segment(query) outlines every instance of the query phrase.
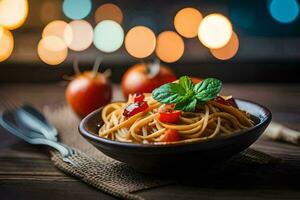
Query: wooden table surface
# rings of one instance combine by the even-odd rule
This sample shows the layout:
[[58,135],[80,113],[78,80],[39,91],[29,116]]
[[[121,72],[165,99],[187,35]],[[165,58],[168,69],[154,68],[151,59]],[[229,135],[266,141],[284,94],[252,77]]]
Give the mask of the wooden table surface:
[[[52,165],[45,150],[32,146],[21,141],[0,128],[0,199],[28,199],[32,200],[49,199],[82,199],[86,200],[95,199],[114,199],[114,198],[85,184],[80,181],[73,178],[62,173]],[[300,199],[300,150],[299,146],[276,142],[261,138],[251,147],[282,159],[281,170],[285,174],[280,176],[266,177],[263,181],[251,180],[251,176],[237,181],[234,185],[231,180],[223,180],[224,185],[215,185],[213,181],[220,182],[220,180],[211,180],[209,184],[203,183],[197,186],[188,184],[182,185],[170,185],[137,192],[138,194],[147,199],[261,199]],[[289,85],[277,84],[267,85],[259,84],[235,85],[225,84],[224,89],[224,94],[231,94],[237,97],[253,100],[266,106],[272,110],[274,120],[295,129],[300,130],[300,85]],[[29,102],[39,107],[46,105],[60,103],[64,101],[64,86],[59,83],[55,84],[39,84],[33,85],[27,84],[11,85],[0,85],[0,101],[7,98],[13,101],[24,102]],[[119,87],[115,85],[114,90],[114,100],[118,100],[122,99]],[[3,103],[0,107],[3,109]]]

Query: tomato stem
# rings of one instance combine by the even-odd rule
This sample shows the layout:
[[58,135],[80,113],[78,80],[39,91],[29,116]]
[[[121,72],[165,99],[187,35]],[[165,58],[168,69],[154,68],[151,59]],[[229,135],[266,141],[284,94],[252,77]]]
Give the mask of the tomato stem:
[[148,75],[150,72],[149,66],[147,62],[146,63],[144,59],[140,59],[141,64],[146,68],[146,71]]
[[106,78],[109,78],[111,75],[112,74],[111,69],[108,69],[104,71],[103,74]]
[[101,57],[97,57],[94,63],[93,70],[93,77],[95,78],[98,72],[100,65],[102,61],[102,58]]
[[159,59],[155,59],[153,62],[149,63],[146,65],[149,77],[152,78],[153,78],[159,73],[160,69],[160,61]]
[[74,76],[63,75],[63,77],[62,75],[63,80],[67,81],[71,81],[75,79]]
[[75,73],[76,77],[77,76],[81,74],[79,67],[79,64],[78,57],[76,56],[73,62],[73,69]]

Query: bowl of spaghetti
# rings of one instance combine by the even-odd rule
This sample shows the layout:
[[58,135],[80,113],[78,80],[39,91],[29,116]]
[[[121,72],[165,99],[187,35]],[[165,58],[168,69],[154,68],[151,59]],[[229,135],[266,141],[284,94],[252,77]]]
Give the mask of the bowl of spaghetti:
[[263,106],[250,101],[220,95],[221,81],[212,78],[206,79],[195,85],[188,77],[183,76],[177,82],[166,84],[149,93],[129,95],[127,102],[117,102],[111,103],[93,112],[83,119],[79,126],[80,133],[99,150],[110,157],[125,163],[142,172],[159,173],[179,169],[206,168],[214,165],[218,165],[234,155],[244,150],[257,140],[271,121],[271,112]]

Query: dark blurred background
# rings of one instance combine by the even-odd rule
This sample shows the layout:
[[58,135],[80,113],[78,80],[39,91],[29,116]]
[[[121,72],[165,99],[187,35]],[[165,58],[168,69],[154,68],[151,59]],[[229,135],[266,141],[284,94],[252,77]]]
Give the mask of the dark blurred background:
[[[226,82],[278,82],[283,83],[300,82],[299,76],[300,68],[300,17],[289,23],[281,23],[273,18],[268,9],[270,1],[262,0],[250,0],[246,1],[236,0],[171,0],[167,1],[157,0],[116,0],[106,1],[94,0],[92,13],[85,19],[95,27],[96,23],[93,15],[94,11],[102,4],[107,2],[116,4],[122,9],[124,16],[122,25],[126,33],[130,28],[136,25],[144,25],[149,27],[157,34],[165,30],[174,30],[173,19],[177,11],[185,7],[194,7],[200,10],[203,15],[218,12],[223,14],[230,19],[239,38],[240,44],[238,52],[232,59],[224,61],[214,58],[207,49],[199,42],[198,38],[190,39],[184,39],[186,47],[183,57],[177,62],[166,65],[173,69],[177,75],[186,74],[203,77],[212,76],[217,77]],[[96,57],[101,53],[92,45],[86,50],[82,52],[69,51],[68,57],[62,64],[53,67],[43,63],[37,55],[37,45],[41,37],[43,28],[51,21],[58,19],[70,21],[62,12],[62,0],[29,0],[30,9],[28,18],[22,27],[13,31],[15,42],[14,51],[9,59],[0,63],[0,82],[52,82],[62,80],[62,75],[73,75],[72,64],[75,56],[79,57],[80,70],[91,69]],[[113,74],[112,78],[115,83],[119,82],[122,75],[128,67],[140,61],[130,56],[123,48],[114,53],[106,55],[101,66],[101,72],[110,67]],[[155,56],[151,56],[148,60],[153,60]]]

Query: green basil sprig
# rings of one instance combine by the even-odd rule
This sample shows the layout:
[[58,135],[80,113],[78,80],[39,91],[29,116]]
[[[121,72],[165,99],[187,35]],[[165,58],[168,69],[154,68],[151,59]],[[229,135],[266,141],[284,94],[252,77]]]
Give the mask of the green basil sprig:
[[197,105],[206,103],[210,100],[214,99],[219,93],[221,89],[222,85],[221,81],[215,78],[208,78],[195,85],[193,83],[191,79],[187,76],[183,76],[179,78],[179,83],[168,83],[161,86],[155,89],[152,93],[152,97],[156,100],[162,103],[169,104],[175,104],[175,109],[184,111],[191,112],[195,111]]

